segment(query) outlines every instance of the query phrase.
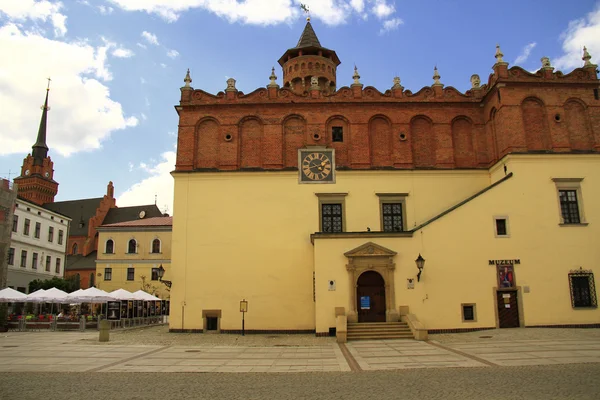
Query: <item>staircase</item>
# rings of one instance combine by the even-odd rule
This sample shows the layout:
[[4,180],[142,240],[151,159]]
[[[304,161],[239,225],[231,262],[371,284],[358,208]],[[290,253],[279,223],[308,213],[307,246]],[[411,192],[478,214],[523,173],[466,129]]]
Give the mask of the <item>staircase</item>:
[[415,339],[410,329],[406,323],[402,322],[376,322],[374,323],[347,323],[347,340],[370,340],[393,339]]

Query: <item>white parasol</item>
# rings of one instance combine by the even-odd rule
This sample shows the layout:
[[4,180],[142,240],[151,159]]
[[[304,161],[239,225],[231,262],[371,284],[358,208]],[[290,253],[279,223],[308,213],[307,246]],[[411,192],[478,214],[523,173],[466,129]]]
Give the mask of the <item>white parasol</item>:
[[0,302],[25,302],[27,299],[27,295],[11,288],[6,288],[1,290],[0,291]]
[[76,303],[101,303],[103,302],[117,300],[114,296],[102,290],[98,289],[94,287],[89,288],[84,290],[78,291],[68,294],[65,298],[66,301]]
[[26,302],[30,302],[41,303],[46,302],[46,299],[45,294],[46,290],[42,289],[40,289],[36,291],[27,295]]
[[124,289],[117,289],[109,293],[112,296],[119,300],[137,300],[138,298],[132,293]]
[[137,300],[152,301],[160,301],[161,299],[148,293],[141,290],[139,290],[133,293],[133,295],[135,295]]

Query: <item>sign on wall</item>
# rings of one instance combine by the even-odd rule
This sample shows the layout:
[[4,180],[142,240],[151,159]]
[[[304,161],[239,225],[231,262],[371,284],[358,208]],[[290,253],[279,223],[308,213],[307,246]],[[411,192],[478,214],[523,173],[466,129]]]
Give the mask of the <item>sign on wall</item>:
[[361,310],[367,309],[367,310],[371,308],[370,305],[370,296],[361,296],[360,299],[360,306]]

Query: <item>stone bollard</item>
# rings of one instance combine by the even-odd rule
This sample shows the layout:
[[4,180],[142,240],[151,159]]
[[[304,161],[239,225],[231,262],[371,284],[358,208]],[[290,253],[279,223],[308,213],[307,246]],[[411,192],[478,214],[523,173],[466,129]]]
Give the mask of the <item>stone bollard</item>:
[[111,324],[109,320],[103,320],[99,321],[99,341],[102,342],[108,342],[109,340],[110,330],[110,326]]

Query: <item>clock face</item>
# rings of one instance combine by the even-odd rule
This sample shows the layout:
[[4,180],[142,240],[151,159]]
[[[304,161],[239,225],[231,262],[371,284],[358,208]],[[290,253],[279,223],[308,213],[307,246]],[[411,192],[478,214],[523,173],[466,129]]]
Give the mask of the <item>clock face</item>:
[[300,175],[299,180],[303,183],[334,183],[335,181],[334,177],[335,169],[333,155],[333,150],[316,150],[304,149],[300,151],[299,164],[299,171]]
[[25,175],[29,175],[30,173],[29,169],[28,168],[25,172]]
[[49,177],[50,173],[49,175],[49,172],[45,172],[45,177]]

